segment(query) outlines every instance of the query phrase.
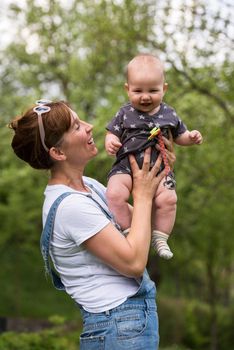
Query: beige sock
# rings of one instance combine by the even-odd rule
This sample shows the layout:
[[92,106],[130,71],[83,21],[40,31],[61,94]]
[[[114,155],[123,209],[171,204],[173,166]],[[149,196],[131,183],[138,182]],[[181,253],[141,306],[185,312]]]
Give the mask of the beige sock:
[[169,235],[162,232],[161,231],[153,230],[152,237],[152,246],[157,252],[159,256],[167,260],[171,259],[173,257],[173,253],[171,252],[170,248],[167,243],[167,238],[168,240]]

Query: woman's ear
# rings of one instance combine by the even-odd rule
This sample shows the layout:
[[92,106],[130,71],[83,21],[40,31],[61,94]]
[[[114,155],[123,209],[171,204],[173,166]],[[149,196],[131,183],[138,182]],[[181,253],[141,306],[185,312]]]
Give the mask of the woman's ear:
[[49,154],[52,159],[58,161],[62,161],[66,159],[66,157],[63,151],[60,149],[56,147],[51,147],[49,151]]

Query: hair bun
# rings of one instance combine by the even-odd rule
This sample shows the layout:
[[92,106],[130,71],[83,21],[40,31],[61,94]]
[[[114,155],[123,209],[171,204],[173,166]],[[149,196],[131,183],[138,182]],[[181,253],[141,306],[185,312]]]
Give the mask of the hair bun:
[[18,120],[16,119],[12,121],[7,125],[10,129],[14,129],[12,130],[16,131],[18,127]]

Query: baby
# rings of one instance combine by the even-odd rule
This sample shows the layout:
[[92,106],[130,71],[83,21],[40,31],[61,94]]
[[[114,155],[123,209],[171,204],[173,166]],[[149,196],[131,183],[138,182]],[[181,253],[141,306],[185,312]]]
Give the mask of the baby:
[[[164,162],[164,166],[168,169],[169,165],[165,158],[165,152],[163,152],[162,135],[168,138],[171,132],[174,142],[179,145],[185,146],[202,143],[202,136],[200,132],[196,130],[189,131],[178,116],[173,108],[163,102],[163,98],[168,86],[165,81],[163,65],[157,56],[149,54],[139,54],[130,61],[127,67],[127,80],[125,87],[129,98],[129,102],[122,106],[115,116],[108,124],[106,128],[107,132],[105,140],[105,147],[108,154],[113,156],[116,155],[116,160],[108,176],[107,193],[107,199],[109,207],[123,231],[127,232],[131,222],[131,210],[128,204],[128,200],[132,189],[132,181],[131,170],[128,159],[128,154],[134,154],[140,167],[142,166],[144,150],[152,145],[151,158],[151,162],[153,165],[161,151]],[[160,184],[155,194],[154,209],[152,214],[153,222],[152,245],[160,256],[166,259],[170,259],[173,255],[167,243],[167,240],[172,231],[175,222],[176,214],[177,194],[176,196],[174,175],[171,171],[167,171],[167,176]],[[160,147],[160,151],[154,146],[158,143]]]

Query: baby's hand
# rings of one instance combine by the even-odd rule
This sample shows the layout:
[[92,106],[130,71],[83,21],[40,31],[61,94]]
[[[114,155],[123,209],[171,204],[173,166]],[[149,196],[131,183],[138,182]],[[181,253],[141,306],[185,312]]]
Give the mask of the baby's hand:
[[121,142],[120,142],[118,137],[116,135],[109,133],[107,133],[105,140],[105,148],[107,153],[112,156],[116,155],[116,154],[121,146],[122,146]]
[[203,138],[200,132],[196,130],[191,130],[193,131],[190,131],[189,137],[193,144],[202,144],[203,140]]

